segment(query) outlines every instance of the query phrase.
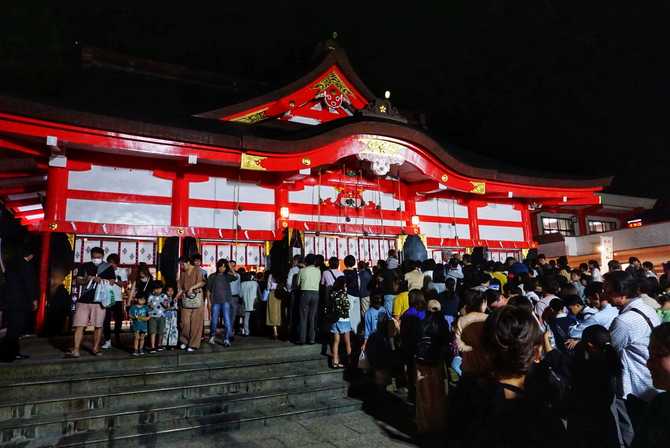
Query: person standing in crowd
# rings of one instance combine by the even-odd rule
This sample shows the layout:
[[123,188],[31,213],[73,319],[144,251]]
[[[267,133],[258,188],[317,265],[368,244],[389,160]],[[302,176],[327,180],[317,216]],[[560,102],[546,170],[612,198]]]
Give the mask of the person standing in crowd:
[[270,272],[267,279],[267,295],[268,297],[266,309],[266,325],[272,327],[272,338],[276,340],[280,337],[278,331],[282,323],[281,308],[281,299],[277,294],[279,283],[278,279]]
[[398,278],[397,269],[389,269],[385,261],[379,259],[378,266],[378,274],[381,279],[381,291],[384,296],[384,306],[389,315],[393,312],[394,302],[396,296],[397,276]]
[[207,279],[207,290],[210,298],[211,308],[210,333],[209,344],[215,344],[217,328],[220,317],[222,317],[224,322],[223,339],[223,345],[228,348],[231,344],[236,313],[237,304],[231,290],[232,284],[238,277],[229,264],[225,259],[219,259],[216,264],[216,272]]
[[621,447],[620,440],[619,427],[616,416],[611,410],[616,394],[616,384],[622,368],[618,355],[612,346],[610,333],[604,326],[595,324],[590,326],[584,330],[581,342],[576,346],[573,358],[573,391],[574,403],[568,415],[568,431],[571,438],[579,443],[579,447],[594,447],[617,448]]
[[423,287],[423,283],[424,275],[420,268],[421,268],[421,262],[409,260],[407,264],[410,270],[404,275],[404,279],[407,281],[409,290],[416,289],[421,290]]
[[306,266],[299,271],[298,276],[298,285],[300,289],[300,310],[299,335],[298,344],[315,343],[316,335],[316,321],[319,298],[319,285],[321,281],[321,273],[319,268],[314,265],[316,257],[312,254],[308,254],[305,258],[305,262]]
[[140,293],[147,297],[151,293],[150,287],[153,277],[148,267],[145,263],[140,263],[138,266],[137,272],[135,276],[135,279],[132,284],[130,294],[130,299],[132,300]]
[[328,268],[323,271],[321,278],[321,285],[325,287],[327,292],[330,290],[338,277],[342,276],[343,274],[339,269],[339,261],[337,257],[331,257],[328,261]]
[[408,387],[408,401],[415,402],[415,377],[416,373],[415,366],[415,356],[418,343],[421,337],[421,326],[422,322],[425,318],[427,305],[423,293],[419,290],[412,290],[410,296],[410,308],[400,316],[400,339],[401,349],[403,356],[403,362],[406,367],[405,376]]
[[444,429],[446,421],[446,397],[444,364],[446,356],[449,338],[449,330],[448,325],[443,316],[440,304],[437,300],[430,300],[427,305],[428,311],[426,317],[421,324],[421,337],[418,342],[415,356],[416,364],[416,375],[415,379],[416,387],[416,417],[417,429],[420,434],[435,433],[440,432]]
[[542,318],[545,310],[554,299],[558,299],[557,294],[559,290],[559,286],[557,281],[554,276],[547,276],[543,277],[543,295],[541,299],[536,303],[535,307],[535,311],[536,315]]
[[572,341],[568,341],[569,348],[573,348],[576,344],[578,339],[581,339],[583,331],[587,328],[593,325],[599,325],[609,330],[613,321],[619,314],[619,310],[615,307],[611,305],[609,297],[603,295],[603,285],[600,283],[591,283],[585,288],[585,293],[592,308],[597,306],[598,311],[585,318],[583,321],[570,328],[569,335]]
[[563,423],[559,417],[553,414],[540,393],[526,386],[526,379],[533,365],[540,362],[542,354],[542,333],[531,314],[522,307],[506,306],[492,313],[484,323],[482,345],[489,361],[490,369],[487,376],[473,386],[466,399],[450,405],[448,420],[450,430],[448,436],[460,440],[462,447],[561,447],[570,446]]
[[299,298],[299,289],[297,283],[298,276],[297,275],[304,264],[302,256],[298,254],[293,256],[292,262],[292,266],[289,270],[287,277],[287,288],[290,294],[288,303],[285,311],[286,321],[285,323],[288,336],[290,340],[294,340],[296,335],[296,325],[298,314],[297,305]]
[[613,346],[621,358],[623,367],[618,388],[618,394],[620,398],[626,398],[631,394],[638,398],[647,401],[651,400],[656,393],[652,385],[651,375],[646,365],[649,358],[649,338],[654,327],[660,325],[660,320],[654,310],[647,305],[637,295],[638,291],[635,279],[629,273],[622,271],[616,271],[607,273],[605,280],[605,294],[614,305],[620,309],[620,314],[614,320],[610,328]]
[[332,368],[343,368],[339,354],[340,337],[344,341],[347,358],[350,363],[352,350],[350,339],[350,332],[353,330],[350,322],[350,316],[351,312],[350,308],[351,304],[346,285],[347,281],[346,276],[340,276],[336,280],[330,290],[328,301],[329,305],[332,322],[330,325],[330,332],[332,336],[331,350],[332,356]]
[[588,263],[589,270],[591,277],[591,281],[594,282],[603,283],[603,277],[601,273],[599,263],[595,260],[589,260]]
[[200,256],[196,254],[191,257],[189,262],[185,264],[185,270],[180,277],[178,299],[181,299],[182,306],[181,315],[181,332],[180,339],[181,343],[180,348],[189,352],[193,352],[200,348],[204,324],[204,316],[205,308],[203,288],[207,285],[202,272],[196,263]]
[[451,258],[448,263],[448,267],[446,270],[446,277],[454,279],[457,284],[464,281],[464,274],[463,269],[456,258]]
[[665,392],[658,394],[647,408],[641,427],[637,432],[633,441],[632,448],[658,448],[667,447],[670,440],[670,426],[669,422],[670,416],[670,323],[663,323],[652,331],[649,348],[650,355],[647,364],[650,370],[654,387]]
[[362,333],[361,320],[360,291],[360,281],[357,269],[356,268],[356,259],[351,255],[347,255],[344,259],[345,269],[342,276],[345,278],[346,292],[350,303],[349,310],[349,316],[350,324],[354,337],[360,333]]
[[461,315],[456,322],[454,333],[456,346],[462,359],[461,369],[464,377],[469,376],[473,377],[481,375],[486,369],[485,355],[481,349],[481,344],[483,328],[483,322],[487,319],[486,308],[486,302],[484,293],[472,289],[464,292],[463,298],[464,306]]
[[395,249],[390,249],[388,252],[388,256],[386,260],[386,268],[392,270],[396,270],[399,266],[399,261],[397,257],[397,254]]
[[581,272],[577,269],[573,269],[570,273],[570,278],[571,284],[577,291],[577,293],[583,301],[585,298],[585,286],[582,282],[582,276]]
[[662,323],[666,323],[670,322],[670,294],[666,293],[659,296],[657,300],[658,300],[660,307],[657,312]]
[[5,300],[7,315],[7,330],[0,353],[0,360],[6,362],[28,358],[30,356],[20,353],[20,336],[26,333],[30,327],[30,320],[33,314],[37,309],[38,297],[37,280],[33,264],[34,254],[32,248],[24,247],[20,256],[8,265],[5,273],[6,279]]
[[636,257],[632,256],[628,258],[629,264],[625,271],[632,275],[634,277],[641,277],[645,276],[640,260]]
[[370,306],[364,316],[364,341],[361,350],[365,352],[367,340],[377,331],[380,314],[390,317],[383,306],[383,295],[377,293],[372,295],[370,299]]
[[370,305],[370,297],[372,285],[372,274],[369,269],[368,263],[360,259],[358,265],[359,284],[359,288],[361,307],[361,316],[364,316],[368,309]]
[[236,277],[230,281],[230,289],[232,298],[231,302],[232,304],[232,308],[228,307],[231,314],[231,329],[232,333],[229,337],[229,343],[234,339],[235,331],[243,315],[241,303],[241,293],[240,289],[241,285],[241,272],[244,272],[243,268],[238,269],[236,261],[230,260],[228,264],[229,266],[228,274]]
[[[112,342],[111,337],[112,333],[111,326],[111,320],[114,319],[114,334],[116,344],[120,346],[120,336],[123,322],[124,310],[124,305],[123,296],[115,297],[115,302],[111,307],[107,308],[103,328],[104,343],[101,348],[106,350],[112,348]],[[120,258],[118,254],[110,254],[107,258],[107,262],[112,265],[115,273],[115,284],[124,290],[127,286],[128,282],[128,278],[126,270],[119,267],[120,263]]]
[[261,298],[260,289],[254,272],[245,272],[242,276],[240,289],[242,298],[242,302],[244,309],[244,319],[242,332],[242,336],[246,337],[250,336],[250,326],[251,316],[254,310],[256,302]]
[[399,320],[401,316],[410,306],[410,302],[409,293],[407,285],[407,281],[403,279],[399,281],[399,286],[396,288],[398,292],[393,302],[393,309],[391,315],[397,320]]
[[429,285],[429,289],[434,289],[438,296],[442,295],[446,289],[445,283],[446,279],[445,273],[445,269],[443,264],[437,264],[433,271],[433,275],[432,280]]
[[94,326],[94,339],[91,351],[95,355],[102,355],[100,346],[102,337],[102,332],[106,311],[101,304],[95,302],[95,293],[97,285],[102,281],[114,281],[116,277],[113,266],[103,262],[104,250],[99,247],[95,247],[90,250],[91,261],[83,264],[77,272],[77,282],[83,286],[83,291],[76,304],[73,326],[75,330],[74,339],[74,348],[65,356],[75,358],[80,358],[80,349],[86,327]]
[[144,354],[144,343],[148,328],[148,321],[151,319],[149,315],[149,309],[146,303],[147,298],[144,296],[144,292],[140,292],[134,301],[135,303],[129,308],[129,315],[131,319],[131,330],[133,333],[133,356],[139,356]]
[[175,297],[176,292],[173,286],[168,285],[165,290],[166,296],[166,300],[164,304],[166,325],[163,340],[161,345],[172,351],[178,344],[179,335],[178,324],[178,303]]
[[639,297],[650,307],[655,310],[659,309],[660,305],[656,299],[657,290],[657,286],[656,282],[652,279],[648,278],[644,276],[635,276],[638,286]]
[[149,346],[149,353],[155,353],[158,351],[163,351],[162,341],[165,333],[165,304],[168,299],[166,294],[163,291],[164,285],[162,281],[156,280],[151,287],[152,292],[147,301],[147,305],[149,309],[149,315],[150,319],[148,322]]

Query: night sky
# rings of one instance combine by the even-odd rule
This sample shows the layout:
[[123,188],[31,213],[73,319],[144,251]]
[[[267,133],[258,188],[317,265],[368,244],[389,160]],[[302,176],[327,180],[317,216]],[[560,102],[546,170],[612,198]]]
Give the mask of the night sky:
[[448,2],[404,2],[396,6],[386,2],[360,9],[363,2],[271,2],[247,2],[236,5],[180,2],[176,5],[134,6],[97,6],[92,3],[27,7],[28,1],[2,6],[0,43],[1,93],[11,93],[15,83],[31,81],[39,91],[74,63],[78,47],[89,45],[141,57],[213,71],[242,80],[266,81],[272,89],[295,79],[315,65],[314,50],[336,30],[339,44],[345,49],[362,79],[380,97],[386,89],[392,91],[392,101],[402,109],[427,112],[429,132],[441,141],[510,164],[532,170],[594,176],[616,175],[611,192],[668,199],[667,169],[670,164],[668,113],[670,82],[667,23],[670,16],[668,2],[618,2],[549,0]]

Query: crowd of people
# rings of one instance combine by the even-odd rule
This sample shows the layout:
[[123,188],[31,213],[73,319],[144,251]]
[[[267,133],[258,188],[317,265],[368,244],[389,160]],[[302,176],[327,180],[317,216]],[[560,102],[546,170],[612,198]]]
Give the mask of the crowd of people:
[[[296,344],[328,344],[331,368],[361,369],[368,374],[379,398],[393,391],[416,405],[416,426],[420,433],[445,433],[455,446],[632,446],[659,446],[670,440],[670,399],[665,391],[670,387],[670,263],[664,264],[664,274],[657,276],[653,264],[631,257],[625,270],[616,260],[609,263],[606,274],[595,260],[571,269],[566,259],[548,260],[543,255],[521,261],[509,258],[503,263],[474,258],[470,255],[454,255],[446,262],[401,260],[393,249],[374,268],[350,255],[341,260],[312,254],[294,256],[288,273],[250,272],[225,259],[217,260],[215,272],[207,276],[198,253],[181,260],[177,284],[163,284],[144,265],[129,276],[119,265],[119,256],[93,247],[90,261],[77,268],[76,284],[79,290],[72,321],[75,341],[67,357],[80,357],[85,328],[95,327],[90,352],[99,356],[114,345],[124,346],[119,337],[125,315],[130,319],[133,338],[127,349],[136,356],[168,349],[194,352],[205,342],[229,347],[237,336],[247,336],[265,326],[268,337],[289,339]],[[23,322],[35,306],[34,283],[29,283],[31,254],[27,253],[10,269],[16,302],[24,303],[9,316]],[[22,359],[15,330],[5,339],[6,360]],[[101,288],[113,297],[101,300]]]

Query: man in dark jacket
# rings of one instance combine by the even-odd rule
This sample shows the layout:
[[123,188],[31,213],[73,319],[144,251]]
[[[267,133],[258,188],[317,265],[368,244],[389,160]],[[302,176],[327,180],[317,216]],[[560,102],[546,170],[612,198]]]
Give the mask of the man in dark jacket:
[[2,346],[0,360],[7,362],[28,358],[28,356],[20,353],[19,338],[28,330],[33,312],[37,309],[38,290],[36,286],[37,281],[32,263],[34,256],[32,249],[25,248],[21,256],[8,266],[6,273],[6,304],[8,323],[7,333]]

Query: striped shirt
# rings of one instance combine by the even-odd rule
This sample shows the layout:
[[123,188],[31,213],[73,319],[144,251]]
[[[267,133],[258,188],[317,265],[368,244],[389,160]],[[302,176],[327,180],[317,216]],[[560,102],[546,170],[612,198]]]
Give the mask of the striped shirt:
[[610,329],[611,333],[612,345],[619,354],[623,367],[621,376],[618,382],[618,395],[624,398],[631,394],[647,401],[651,400],[657,392],[653,387],[650,372],[646,365],[649,355],[648,349],[651,332],[650,326],[646,319],[638,313],[643,313],[649,320],[654,327],[660,325],[660,320],[655,311],[646,304],[639,298],[631,300],[621,311],[620,315],[614,319]]

